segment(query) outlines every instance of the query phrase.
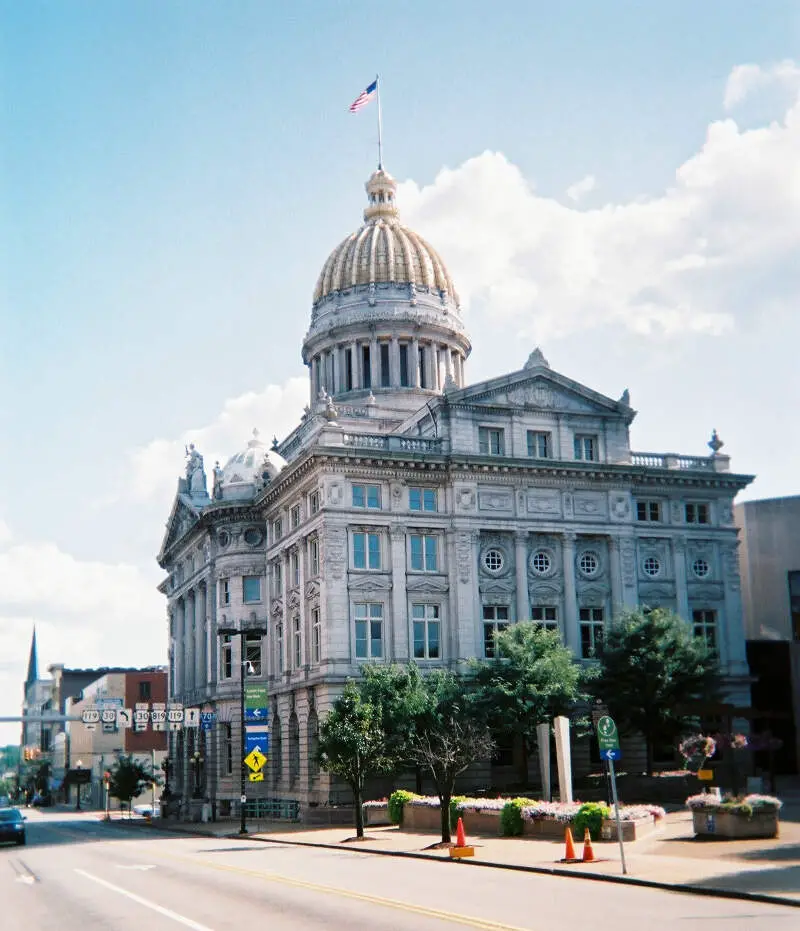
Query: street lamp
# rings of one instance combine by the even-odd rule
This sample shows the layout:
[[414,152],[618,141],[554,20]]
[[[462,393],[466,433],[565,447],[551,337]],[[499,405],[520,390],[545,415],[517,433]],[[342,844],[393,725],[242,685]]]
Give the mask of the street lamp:
[[247,799],[246,792],[246,779],[247,767],[244,761],[246,741],[245,712],[245,676],[254,671],[251,663],[246,660],[245,639],[248,634],[262,636],[266,634],[266,628],[249,625],[245,627],[242,621],[238,627],[228,626],[218,627],[217,632],[219,636],[238,636],[240,640],[240,745],[241,749],[240,772],[240,824],[239,835],[247,834],[245,808]]
[[193,797],[196,799],[202,798],[201,783],[200,774],[201,776],[201,768],[203,761],[203,757],[200,750],[195,750],[192,756],[194,767],[195,785]]

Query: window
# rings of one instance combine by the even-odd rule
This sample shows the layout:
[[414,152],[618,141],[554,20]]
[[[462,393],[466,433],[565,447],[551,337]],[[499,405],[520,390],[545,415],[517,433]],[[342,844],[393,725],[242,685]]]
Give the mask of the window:
[[531,561],[531,566],[535,574],[540,575],[545,575],[551,571],[552,565],[552,560],[550,554],[543,550],[538,550],[533,555]]
[[602,644],[604,628],[604,608],[580,608],[579,613],[581,648],[581,658],[592,658],[596,655],[598,647]]
[[261,601],[261,580],[259,576],[243,576],[242,582],[243,600],[244,603],[254,603]]
[[420,377],[420,387],[424,389],[428,388],[426,367],[425,362],[426,357],[424,348],[420,347],[418,351],[418,361]]
[[588,577],[592,577],[596,575],[599,569],[599,558],[595,552],[591,551],[585,551],[580,555],[579,562],[579,567],[582,574]]
[[253,676],[260,677],[262,674],[262,638],[260,634],[251,633],[244,636],[246,672],[248,676]]
[[292,528],[296,528],[300,525],[301,521],[301,509],[299,505],[296,505],[291,508],[290,514],[291,524]]
[[233,666],[232,649],[233,651],[232,635],[228,634],[222,636],[221,640],[220,655],[220,679],[228,679],[232,678],[233,672]]
[[345,391],[351,391],[353,388],[353,357],[351,349],[347,348],[344,353],[344,387]]
[[437,490],[430,488],[411,487],[409,490],[409,506],[410,510],[421,511],[430,511],[435,512],[438,510],[437,499]]
[[389,387],[391,383],[390,374],[390,356],[389,352],[390,348],[389,344],[385,343],[380,343],[381,387]]
[[403,387],[408,387],[410,383],[409,378],[408,353],[408,344],[400,343],[399,348],[400,378],[400,385]]
[[371,372],[371,366],[370,349],[369,345],[362,345],[362,387],[368,389],[372,387]]
[[300,582],[299,554],[297,549],[293,549],[290,554],[289,564],[290,568],[290,583],[292,587],[299,587]]
[[272,565],[272,572],[274,591],[277,596],[281,593],[282,585],[282,565],[280,559],[277,559]]
[[661,503],[658,501],[637,501],[637,521],[654,521],[656,522],[661,520]]
[[657,577],[661,571],[660,561],[656,557],[648,556],[642,561],[642,569],[644,574],[652,578]]
[[699,578],[704,578],[708,576],[710,572],[710,565],[705,559],[700,558],[693,560],[692,567],[693,574]]
[[262,541],[263,537],[261,532],[258,528],[250,527],[245,530],[244,535],[244,539],[247,544],[251,546],[258,546]]
[[484,652],[486,658],[494,658],[496,654],[496,635],[509,626],[509,614],[507,606],[484,605],[483,610],[484,644]]
[[709,524],[709,505],[704,503],[687,503],[685,506],[685,517],[686,523],[699,524]]
[[283,536],[282,523],[282,519],[276,519],[272,524],[272,533],[273,543],[279,540]]
[[233,745],[232,724],[226,722],[223,726],[223,738],[224,744],[223,749],[224,769],[225,775],[232,775],[233,769]]
[[301,624],[300,615],[294,615],[292,622],[292,649],[293,667],[298,670],[302,665],[302,647]]
[[716,622],[716,611],[707,609],[695,609],[692,613],[693,628],[694,636],[703,639],[710,650],[715,651],[717,647]]
[[230,580],[226,578],[220,580],[219,585],[219,598],[221,606],[226,606],[230,604]]
[[313,578],[319,575],[320,566],[319,553],[319,539],[316,537],[311,537],[308,542],[308,556],[309,576]]
[[380,490],[380,486],[376,485],[352,485],[352,503],[353,507],[362,508],[381,509]]
[[284,670],[283,629],[283,625],[282,621],[277,621],[275,628],[275,667],[276,674],[281,674]]
[[434,572],[438,571],[437,536],[422,534],[410,534],[411,570],[416,571]]
[[438,605],[414,604],[412,608],[413,628],[413,654],[415,659],[440,659],[440,614]]
[[320,496],[319,491],[314,491],[308,496],[309,512],[312,516],[320,511]]
[[319,607],[311,609],[311,632],[312,636],[311,651],[311,658],[312,664],[319,664],[321,655],[321,612]]
[[150,701],[152,697],[152,683],[149,681],[141,681],[138,683],[139,701],[141,702]]
[[358,569],[381,569],[381,556],[380,535],[376,533],[354,532],[353,537],[353,568]]
[[493,428],[479,427],[479,452],[483,455],[490,455],[501,456],[505,454],[504,441],[504,430],[501,428]]
[[540,458],[550,458],[552,454],[551,449],[551,438],[550,433],[537,431],[527,431],[527,448],[529,457]]
[[495,574],[499,573],[503,570],[505,562],[504,556],[501,550],[494,548],[490,548],[485,553],[483,557],[483,563],[485,568],[490,572]]
[[556,606],[535,606],[531,608],[531,620],[535,622],[545,629],[551,631],[559,631],[558,614]]
[[593,435],[586,435],[576,434],[574,438],[574,459],[579,460],[593,461],[597,460],[597,437]]
[[369,658],[382,658],[382,630],[383,608],[382,604],[372,603],[360,603],[354,605],[355,617],[355,646],[356,658],[364,659]]

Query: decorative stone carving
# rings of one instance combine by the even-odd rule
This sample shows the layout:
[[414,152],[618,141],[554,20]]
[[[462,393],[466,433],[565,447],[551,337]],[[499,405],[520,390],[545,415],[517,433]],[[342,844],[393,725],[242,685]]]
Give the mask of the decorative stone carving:
[[597,519],[606,517],[607,502],[605,496],[599,493],[589,493],[585,494],[575,494],[573,504],[575,514],[584,517]]
[[472,551],[472,543],[470,533],[462,532],[458,534],[456,542],[456,558],[458,570],[458,578],[461,583],[465,584],[469,582],[471,577]]
[[729,526],[733,524],[733,511],[729,503],[724,503],[720,509],[720,523],[724,526]]
[[620,541],[620,554],[623,584],[629,587],[635,586],[636,581],[635,556],[635,544],[633,539],[627,538]]
[[557,491],[547,492],[546,491],[538,492],[530,490],[527,496],[527,512],[535,516],[548,517],[558,516],[561,512],[561,496]]
[[502,511],[511,511],[513,507],[513,498],[511,489],[480,489],[478,495],[478,504],[479,510]]
[[630,391],[626,388],[619,399],[618,403],[625,406],[630,406]]
[[563,512],[565,518],[570,519],[573,517],[573,496],[571,492],[565,491],[562,496]]
[[[347,544],[347,538],[346,531],[342,528],[329,528],[326,550],[326,563],[332,578],[339,580],[343,578],[346,566]],[[333,486],[339,488],[341,486]]]
[[389,591],[392,587],[392,581],[390,576],[366,574],[366,575],[351,576],[348,585],[349,589],[353,591]]
[[318,597],[320,592],[320,585],[315,579],[306,583],[305,590],[305,597],[309,599]]
[[457,492],[457,503],[460,510],[467,511],[475,510],[476,497],[474,489],[467,487],[460,487]]
[[408,592],[433,594],[434,593],[443,593],[447,591],[449,586],[445,578],[441,578],[425,576],[408,576],[406,588]]
[[677,524],[682,522],[682,516],[681,501],[674,500],[670,502],[671,517],[672,523]]
[[277,598],[272,601],[270,614],[275,618],[278,619],[282,617],[284,612],[282,599]]
[[524,366],[524,370],[540,367],[550,368],[549,364],[542,351],[539,347],[536,347],[530,354]]
[[328,500],[331,505],[337,506],[341,503],[343,495],[343,487],[340,483],[336,482],[330,485],[328,489]]
[[722,555],[725,575],[729,588],[733,591],[739,591],[741,584],[737,548],[737,544],[723,546]]
[[622,494],[611,494],[611,501],[610,514],[613,519],[620,520],[627,520],[630,515],[630,503],[628,497]]

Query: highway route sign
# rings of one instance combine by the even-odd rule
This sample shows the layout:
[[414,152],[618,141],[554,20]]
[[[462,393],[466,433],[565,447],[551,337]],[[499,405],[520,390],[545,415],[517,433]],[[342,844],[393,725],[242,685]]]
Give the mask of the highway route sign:
[[267,760],[267,757],[256,748],[245,757],[244,762],[253,772],[259,772],[263,767]]
[[83,711],[81,716],[83,724],[97,724],[100,720],[100,712],[94,708],[92,709],[87,709]]
[[117,710],[114,708],[104,708],[101,712],[101,721],[105,724],[116,724],[117,718]]

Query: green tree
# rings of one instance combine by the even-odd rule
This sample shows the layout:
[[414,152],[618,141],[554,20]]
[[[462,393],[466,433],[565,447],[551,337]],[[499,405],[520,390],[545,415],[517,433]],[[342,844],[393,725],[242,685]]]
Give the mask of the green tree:
[[145,764],[137,760],[131,755],[119,755],[110,769],[109,795],[119,800],[121,808],[127,802],[129,813],[132,799],[140,795],[153,783],[159,784],[160,779],[149,764]]
[[526,786],[528,782],[528,755],[536,739],[536,726],[557,715],[566,713],[583,697],[582,686],[584,677],[570,650],[562,645],[557,632],[544,630],[538,623],[527,621],[511,625],[496,636],[495,659],[473,663],[475,687],[486,718],[494,731],[514,735],[521,746],[519,777],[521,785]]
[[382,720],[381,708],[363,697],[357,684],[349,680],[341,696],[335,701],[331,709],[320,724],[318,749],[320,766],[325,771],[342,777],[348,783],[353,795],[357,837],[362,838],[364,834],[363,811],[363,790],[366,777],[391,772],[398,763],[387,743],[387,737]]
[[716,659],[703,640],[693,637],[688,624],[672,611],[658,608],[651,610],[640,609],[623,613],[608,630],[599,653],[599,669],[591,687],[593,693],[607,705],[622,733],[640,732],[645,738],[648,775],[653,773],[654,749],[657,743],[676,740],[697,715],[692,715],[690,708],[716,699],[720,685]]
[[474,762],[490,757],[493,749],[493,743],[489,729],[469,688],[469,682],[447,670],[437,669],[421,680],[425,706],[417,713],[409,748],[409,757],[412,762],[430,771],[439,797],[441,814],[441,839],[444,844],[451,841],[450,806],[456,778]]

